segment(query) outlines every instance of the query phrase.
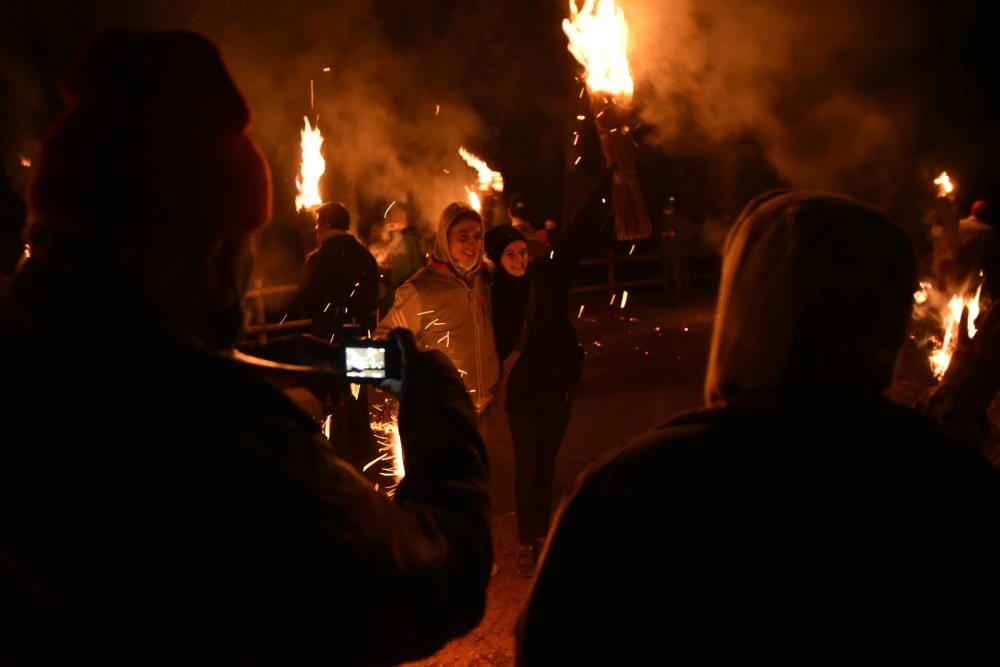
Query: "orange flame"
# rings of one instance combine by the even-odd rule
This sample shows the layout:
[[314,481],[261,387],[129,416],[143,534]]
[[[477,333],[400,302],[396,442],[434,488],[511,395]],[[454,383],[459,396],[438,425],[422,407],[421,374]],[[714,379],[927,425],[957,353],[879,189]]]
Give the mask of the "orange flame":
[[941,323],[942,333],[941,340],[933,348],[929,356],[931,369],[936,379],[940,380],[948,369],[960,337],[961,316],[964,310],[968,309],[967,334],[970,339],[976,336],[975,321],[980,311],[980,298],[983,284],[982,280],[973,294],[964,287],[949,298],[945,295],[938,292],[928,283],[921,283],[921,289],[914,294],[914,301],[922,311],[930,311],[930,316]]
[[630,98],[635,90],[627,58],[628,26],[623,12],[614,0],[584,0],[583,8],[578,8],[575,0],[569,0],[570,18],[563,20],[562,27],[569,40],[569,50],[586,71],[585,77],[588,88],[592,91]]
[[954,184],[945,170],[932,182],[938,186],[938,190],[937,197],[950,197],[953,193],[955,188]]
[[463,147],[459,147],[459,153],[462,158],[467,164],[478,172],[479,188],[482,191],[492,190],[495,192],[502,192],[504,188],[502,173],[492,170],[485,161],[470,152]]
[[317,125],[314,129],[306,116],[304,120],[304,127],[301,133],[301,140],[302,160],[300,173],[296,178],[296,184],[298,192],[295,202],[297,210],[309,209],[321,205],[322,201],[319,192],[319,181],[325,170],[325,161],[322,154],[322,148],[324,141]]
[[32,165],[31,159],[25,156],[21,156],[20,159],[20,163],[22,167],[26,168],[30,168]]
[[468,186],[465,187],[469,203],[472,208],[481,213],[482,209],[481,200],[478,193],[473,189]]

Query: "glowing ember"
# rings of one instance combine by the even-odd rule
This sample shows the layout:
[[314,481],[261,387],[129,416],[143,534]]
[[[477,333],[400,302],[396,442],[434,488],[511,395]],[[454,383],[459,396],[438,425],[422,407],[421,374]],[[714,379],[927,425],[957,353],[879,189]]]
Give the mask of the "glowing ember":
[[955,187],[947,172],[943,172],[932,182],[939,187],[937,197],[948,197],[953,194]]
[[380,410],[381,414],[372,413],[371,425],[372,433],[380,448],[380,456],[365,466],[365,470],[380,460],[386,462],[380,475],[393,478],[393,485],[385,489],[387,495],[392,496],[396,487],[405,475],[405,470],[401,443],[397,425],[397,409],[395,405],[386,403],[386,410]]
[[26,168],[30,168],[32,165],[30,158],[29,158],[25,156],[21,156],[20,159],[20,163],[22,167]]
[[563,21],[563,29],[569,40],[569,50],[586,71],[585,78],[588,87],[591,91],[630,97],[635,90],[627,58],[628,28],[624,13],[614,0],[584,0],[583,8],[578,8],[575,0],[569,0],[570,18]]
[[301,139],[302,161],[300,174],[296,178],[296,184],[298,191],[295,202],[297,210],[309,209],[321,205],[322,201],[319,192],[319,181],[325,171],[325,161],[321,151],[324,140],[318,128],[313,128],[306,116],[304,120],[304,127],[301,133]]
[[468,151],[463,147],[459,147],[459,154],[468,165],[477,171],[480,191],[492,190],[495,192],[502,192],[504,188],[503,176],[498,172],[491,169],[482,159]]

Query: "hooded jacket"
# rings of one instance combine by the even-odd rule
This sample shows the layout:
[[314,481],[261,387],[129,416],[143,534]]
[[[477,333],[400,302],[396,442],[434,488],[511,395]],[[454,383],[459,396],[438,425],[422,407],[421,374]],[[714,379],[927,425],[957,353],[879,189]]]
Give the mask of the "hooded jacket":
[[411,329],[422,348],[440,350],[451,359],[463,380],[479,415],[491,402],[499,378],[500,370],[492,324],[491,292],[487,273],[481,257],[475,267],[467,271],[458,265],[449,251],[447,236],[448,229],[459,220],[475,211],[465,206],[453,204],[445,209],[439,222],[435,247],[431,263],[416,273],[397,290],[393,306],[378,326],[375,336],[384,339],[393,328]]
[[1000,477],[983,459],[945,439],[932,421],[881,396],[907,323],[915,265],[905,236],[875,211],[844,198],[812,193],[775,193],[751,203],[728,235],[706,389],[709,409],[672,420],[586,473],[556,519],[519,629],[518,656],[521,665],[688,664],[854,664],[875,662],[964,663],[996,654],[1000,600],[994,565],[1000,558]]

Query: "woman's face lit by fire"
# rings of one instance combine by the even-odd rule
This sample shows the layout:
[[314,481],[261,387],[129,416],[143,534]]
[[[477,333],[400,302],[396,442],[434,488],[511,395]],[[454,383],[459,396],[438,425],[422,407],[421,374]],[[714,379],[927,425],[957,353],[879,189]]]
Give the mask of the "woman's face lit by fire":
[[457,222],[448,229],[447,235],[449,251],[454,261],[464,269],[471,270],[479,263],[483,244],[482,224],[476,219],[469,218]]
[[507,245],[500,259],[503,269],[512,276],[519,277],[525,275],[529,261],[527,243],[521,240],[516,240]]

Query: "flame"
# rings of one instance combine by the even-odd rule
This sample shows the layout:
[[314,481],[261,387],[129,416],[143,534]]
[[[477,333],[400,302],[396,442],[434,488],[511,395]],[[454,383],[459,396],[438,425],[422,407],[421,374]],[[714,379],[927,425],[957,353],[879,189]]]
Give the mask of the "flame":
[[481,213],[482,210],[480,197],[477,192],[468,186],[466,186],[466,190],[469,203],[472,208]]
[[946,171],[944,171],[932,182],[938,186],[938,190],[937,197],[948,197],[953,194],[955,187],[952,181]]
[[314,129],[306,116],[301,136],[302,161],[300,175],[296,177],[296,184],[298,192],[295,202],[296,207],[299,211],[319,206],[322,202],[319,192],[319,181],[325,170],[325,161],[321,151],[324,140],[317,125]]
[[479,188],[482,191],[492,190],[495,192],[502,192],[504,188],[502,173],[492,170],[485,161],[470,152],[463,147],[459,147],[459,153],[462,158],[467,164],[478,172]]
[[914,294],[914,300],[920,310],[929,311],[929,317],[941,323],[942,334],[940,342],[935,344],[929,356],[931,369],[936,379],[940,380],[948,369],[960,337],[961,316],[964,310],[968,309],[967,335],[971,340],[976,334],[975,321],[980,311],[980,298],[984,281],[980,282],[974,293],[964,287],[949,297],[938,292],[928,283],[924,282],[920,284],[921,289]]
[[32,165],[31,159],[30,158],[25,156],[21,156],[20,159],[20,163],[22,167],[26,168],[30,168]]
[[570,18],[563,20],[563,29],[569,40],[569,51],[586,70],[585,75],[587,86],[591,91],[626,97],[630,98],[635,90],[627,58],[628,26],[623,12],[614,0],[584,0],[583,8],[578,8],[575,0],[569,0]]

